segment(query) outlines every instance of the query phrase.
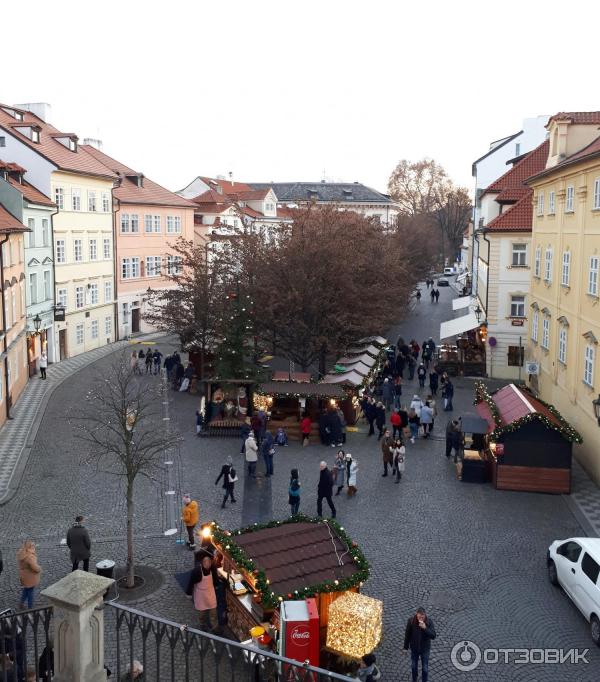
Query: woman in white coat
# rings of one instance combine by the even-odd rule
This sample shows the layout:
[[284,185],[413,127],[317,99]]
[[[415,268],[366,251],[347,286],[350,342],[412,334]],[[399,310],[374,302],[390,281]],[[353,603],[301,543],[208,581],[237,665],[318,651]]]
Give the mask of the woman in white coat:
[[348,488],[347,493],[350,497],[356,494],[357,490],[356,484],[357,482],[357,478],[358,466],[357,461],[353,459],[350,453],[346,453],[346,457],[348,469]]

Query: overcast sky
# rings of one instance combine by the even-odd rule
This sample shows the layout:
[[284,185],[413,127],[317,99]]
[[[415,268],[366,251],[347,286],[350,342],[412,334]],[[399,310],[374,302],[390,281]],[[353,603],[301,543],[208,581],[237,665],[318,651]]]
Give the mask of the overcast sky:
[[0,102],[9,103],[44,101],[52,105],[51,122],[60,130],[103,139],[104,151],[175,191],[199,175],[233,174],[240,181],[318,181],[325,175],[330,180],[359,181],[385,192],[389,173],[400,158],[435,157],[458,183],[471,187],[471,162],[487,151],[490,141],[518,131],[523,118],[563,110],[600,110],[598,83],[598,26],[600,3],[589,0],[572,3],[550,0],[505,0],[501,3],[461,0],[420,2],[345,0],[188,0],[87,0],[83,2],[32,0],[6,3],[0,15],[0,36],[3,57],[0,69]]

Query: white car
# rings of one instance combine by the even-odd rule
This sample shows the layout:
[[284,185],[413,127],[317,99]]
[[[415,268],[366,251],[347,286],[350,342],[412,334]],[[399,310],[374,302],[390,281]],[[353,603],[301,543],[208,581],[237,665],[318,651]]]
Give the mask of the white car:
[[549,580],[554,585],[560,585],[590,623],[591,637],[595,644],[600,645],[600,539],[583,537],[555,541],[550,545],[547,555],[547,565]]
[[457,273],[456,272],[454,268],[455,267],[445,267],[444,270],[443,274],[446,276],[451,276]]

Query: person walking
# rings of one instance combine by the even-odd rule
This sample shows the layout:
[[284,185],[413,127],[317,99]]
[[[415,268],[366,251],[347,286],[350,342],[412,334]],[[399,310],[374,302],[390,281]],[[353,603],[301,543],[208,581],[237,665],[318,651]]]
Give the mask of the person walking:
[[419,659],[421,662],[421,668],[422,682],[427,682],[428,678],[428,670],[431,642],[436,637],[436,633],[433,621],[427,615],[423,607],[419,607],[414,615],[408,619],[406,627],[403,650],[407,651],[410,646],[411,660],[412,681],[417,682],[418,677]]
[[196,410],[195,414],[196,418],[196,432],[197,436],[200,436],[201,434],[204,423],[204,418],[202,413],[200,410]]
[[163,365],[166,373],[167,379],[170,382],[172,382],[173,374],[173,370],[175,363],[174,356],[171,354],[165,358]]
[[411,408],[416,412],[417,416],[421,416],[421,410],[423,406],[423,402],[419,396],[420,395],[414,394],[413,398],[410,404],[410,408]]
[[177,362],[174,369],[173,389],[178,391],[183,381],[185,373],[185,370],[181,362]]
[[84,517],[78,514],[72,527],[68,530],[66,538],[67,545],[70,551],[70,559],[72,563],[72,571],[78,570],[80,561],[83,563],[83,571],[89,572],[89,562],[91,554],[91,542],[89,534],[87,530],[83,525]]
[[394,410],[394,411],[390,417],[390,422],[392,426],[393,436],[394,440],[397,437],[401,437],[402,433],[402,420],[398,410]]
[[40,377],[43,380],[47,379],[46,374],[48,364],[48,360],[46,352],[42,351],[39,361]]
[[415,409],[411,407],[408,413],[408,423],[410,431],[410,443],[414,444],[417,437],[420,423],[420,418]]
[[341,433],[341,443],[344,444],[346,443],[347,435],[347,425],[345,416],[343,411],[339,406],[336,411],[340,423]]
[[431,292],[430,290],[430,295],[431,303],[433,304],[435,301],[435,288],[432,287]]
[[383,465],[384,469],[384,474],[383,472],[382,477],[388,477],[388,466],[391,466],[393,464],[393,460],[392,449],[394,445],[394,441],[392,438],[388,429],[386,429],[381,444]]
[[273,475],[273,457],[275,453],[273,436],[270,431],[266,431],[260,447],[265,465],[265,476],[268,477]]
[[387,376],[384,380],[382,388],[382,398],[386,411],[390,410],[393,399],[393,386],[388,377]]
[[148,347],[147,352],[145,358],[145,373],[147,374],[151,373],[152,369],[153,357],[152,350]]
[[187,494],[183,496],[182,520],[186,528],[188,536],[188,540],[186,543],[189,549],[192,550],[196,548],[194,534],[195,527],[199,520],[199,510],[197,502],[191,499],[191,495]]
[[190,577],[187,593],[192,595],[195,609],[199,611],[200,623],[201,629],[213,631],[218,627],[217,614],[217,600],[215,588],[218,580],[217,570],[210,555],[203,551],[199,552],[200,560],[196,562]]
[[435,299],[436,303],[438,303],[440,295],[440,292],[438,288],[436,288],[435,293]]
[[445,382],[442,391],[442,396],[444,399],[444,411],[453,411],[453,404],[452,404],[454,392],[454,387],[452,383],[449,378]]
[[396,376],[394,382],[393,389],[394,401],[394,405],[395,409],[399,409],[401,401],[402,391],[402,380],[400,376]]
[[311,420],[307,413],[305,412],[300,424],[301,430],[301,435],[302,447],[309,446],[311,429],[312,425]]
[[37,558],[36,547],[32,540],[25,540],[17,552],[16,556],[18,565],[20,583],[22,587],[19,610],[24,610],[27,605],[28,610],[33,608],[35,587],[39,585],[41,570]]
[[456,464],[460,456],[463,445],[463,435],[461,427],[461,422],[457,421],[455,427],[451,433],[450,437],[452,448],[454,451],[454,461]]
[[291,516],[294,516],[298,514],[300,503],[300,493],[301,485],[299,481],[299,476],[298,469],[292,469],[291,471],[290,482],[288,488],[288,500],[291,512]]
[[256,465],[258,457],[258,449],[257,440],[254,432],[250,432],[245,442],[245,459],[248,466],[248,475],[252,478],[256,478]]
[[426,402],[432,410],[432,420],[431,425],[429,431],[432,432],[434,427],[435,421],[438,415],[437,406],[437,402],[430,393],[427,397]]
[[424,388],[425,384],[426,374],[427,376],[427,370],[424,363],[422,362],[418,365],[417,374],[418,380],[420,388]]
[[130,368],[132,372],[132,373],[137,374],[137,353],[138,352],[134,351],[131,353],[130,360]]
[[348,497],[354,496],[357,492],[357,480],[358,464],[356,460],[354,459],[350,453],[346,453],[347,475],[347,479],[348,483],[347,492]]
[[317,516],[322,518],[322,502],[324,498],[326,500],[331,511],[332,518],[336,518],[336,509],[332,501],[333,483],[331,472],[329,470],[325,461],[321,461],[319,466],[320,468],[320,473],[317,494]]
[[333,479],[334,483],[337,488],[335,495],[339,495],[344,486],[347,468],[346,461],[346,456],[344,450],[339,450],[334,461],[333,474]]
[[413,353],[409,354],[407,360],[409,375],[409,380],[413,381],[414,377],[415,371],[417,364],[416,360],[413,354],[411,354]]
[[375,407],[375,423],[379,431],[377,440],[379,441],[382,438],[384,430],[386,418],[386,412],[383,403],[378,402]]
[[453,438],[452,433],[458,426],[458,422],[455,420],[449,420],[446,427],[445,434],[445,453],[447,460],[451,457],[453,445]]
[[423,428],[423,437],[428,438],[431,432],[433,425],[433,411],[430,405],[426,402],[421,408],[420,419],[421,425]]
[[435,367],[434,366],[429,375],[429,385],[431,393],[433,396],[437,395],[438,388],[439,384],[439,376]]
[[141,347],[138,353],[138,374],[142,375],[144,373],[145,357],[146,357],[143,349]]
[[376,406],[374,398],[370,397],[367,404],[366,409],[366,418],[369,424],[368,436],[374,435],[374,426],[376,414]]
[[236,500],[234,496],[234,489],[235,483],[238,479],[234,468],[233,467],[233,461],[231,456],[228,456],[225,464],[221,468],[221,470],[214,484],[217,485],[222,477],[223,481],[222,487],[225,491],[222,503],[221,508],[225,508],[227,499],[230,498],[232,503],[236,503]]
[[406,449],[401,440],[399,439],[395,441],[393,452],[393,469],[392,473],[396,475],[395,483],[399,483],[405,470],[405,463]]
[[154,350],[153,357],[153,371],[154,375],[158,375],[160,371],[162,355],[158,348]]

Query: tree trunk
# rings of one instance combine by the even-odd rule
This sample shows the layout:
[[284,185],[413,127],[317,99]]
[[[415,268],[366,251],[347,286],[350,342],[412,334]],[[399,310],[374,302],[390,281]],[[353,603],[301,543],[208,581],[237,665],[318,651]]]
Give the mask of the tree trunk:
[[128,588],[134,588],[134,555],[133,532],[134,503],[133,498],[133,480],[127,483],[127,491],[126,495],[127,499],[127,563],[126,567],[127,575],[126,584]]
[[325,377],[326,372],[327,349],[323,345],[319,353],[319,378]]

